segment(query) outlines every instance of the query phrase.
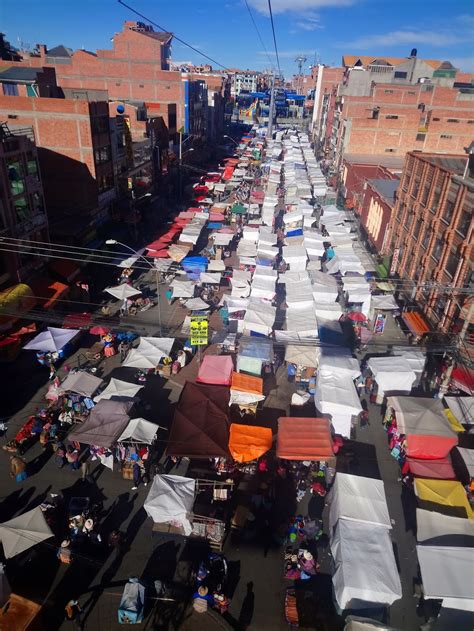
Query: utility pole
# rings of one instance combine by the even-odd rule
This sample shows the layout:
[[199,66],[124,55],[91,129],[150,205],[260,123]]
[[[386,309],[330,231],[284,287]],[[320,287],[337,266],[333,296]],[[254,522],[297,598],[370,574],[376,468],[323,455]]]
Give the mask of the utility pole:
[[[465,339],[469,326],[470,322],[474,319],[474,299],[471,302],[461,330],[457,339],[456,347],[457,347],[458,352],[461,347]],[[453,371],[455,366],[455,361],[453,360],[446,370],[441,383],[438,398],[442,398],[447,391],[451,377]]]
[[180,129],[179,132],[179,199],[181,202],[182,196],[182,129]]
[[273,122],[274,100],[274,94],[275,78],[273,73],[272,75],[272,79],[270,99],[269,115],[268,126],[267,138],[272,138],[273,126]]

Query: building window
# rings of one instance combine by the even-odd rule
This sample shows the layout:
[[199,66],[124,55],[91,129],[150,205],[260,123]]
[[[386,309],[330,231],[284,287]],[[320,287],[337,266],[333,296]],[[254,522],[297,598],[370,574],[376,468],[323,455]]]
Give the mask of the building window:
[[385,148],[386,149],[383,151],[387,152],[391,152],[389,153],[396,152],[396,149],[394,148]]
[[36,159],[32,154],[28,154],[27,157],[27,171],[28,175],[37,175],[38,173],[38,163]]
[[113,188],[114,184],[113,176],[112,174],[109,174],[105,175],[101,175],[97,177],[97,181],[99,192],[100,193],[105,191],[111,188]]
[[407,91],[407,95],[414,95],[417,93],[414,91]]
[[94,150],[94,156],[96,164],[101,164],[110,161],[111,157],[110,145],[108,145]]
[[140,89],[141,88],[144,88],[144,84],[139,84]]
[[384,118],[392,120],[396,120],[400,117],[397,115],[386,115],[386,117]]
[[44,208],[42,196],[38,193],[37,192],[33,194],[32,198],[33,204],[33,208],[35,212],[44,212]]
[[432,120],[433,121],[439,122],[441,119],[438,117],[433,117]]
[[394,74],[394,78],[397,79],[406,79],[407,77],[407,72],[401,71],[395,71]]
[[420,133],[416,135],[416,141],[424,141],[426,137],[426,134],[424,133]]
[[456,231],[463,236],[466,237],[471,223],[471,218],[472,216],[470,212],[463,211],[461,215],[457,226]]
[[449,118],[447,120],[448,123],[458,123],[460,122],[459,119]]
[[418,219],[416,223],[414,228],[413,235],[414,239],[417,239],[419,236],[422,225],[422,220],[420,219]]
[[452,279],[455,275],[459,264],[460,258],[458,253],[456,252],[451,252],[450,256],[448,258],[446,265],[445,270]]
[[3,94],[7,96],[18,96],[19,94],[18,89],[18,85],[17,84],[7,83],[3,83]]
[[440,137],[442,139],[452,139],[452,135],[445,134],[441,134]]
[[427,247],[429,243],[431,234],[429,227],[427,227],[424,234],[421,244],[421,247],[426,250]]
[[468,120],[467,123],[470,124],[474,124],[474,120]]
[[384,92],[386,94],[393,94],[393,90],[385,89]]
[[449,224],[453,216],[455,203],[451,200],[447,200],[445,204],[444,210],[443,214],[442,219],[444,222]]
[[8,168],[8,172],[10,183],[10,188],[12,196],[15,196],[23,193],[25,189],[24,180],[22,174],[21,163],[17,160],[11,159],[7,161]]
[[20,197],[14,201],[14,205],[16,214],[19,221],[22,222],[28,220],[30,214],[28,202],[26,197]]
[[429,196],[430,191],[430,187],[429,185],[424,187],[422,193],[420,201],[425,207]]
[[444,244],[443,240],[440,237],[436,242],[432,250],[431,257],[437,262],[439,262],[443,248]]

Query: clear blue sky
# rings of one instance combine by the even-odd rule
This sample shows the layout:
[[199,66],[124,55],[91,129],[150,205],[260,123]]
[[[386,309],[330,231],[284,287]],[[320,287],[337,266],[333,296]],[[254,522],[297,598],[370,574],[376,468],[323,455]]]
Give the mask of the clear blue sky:
[[[455,0],[451,3],[444,0],[339,0],[272,0],[278,46],[282,70],[287,77],[296,71],[295,57],[301,53],[308,57],[305,67],[313,63],[317,54],[322,63],[339,65],[342,54],[376,54],[380,56],[407,56],[415,46],[420,57],[448,60],[461,69],[474,72],[474,5],[471,0]],[[228,67],[263,69],[276,62],[266,0],[248,0],[265,46],[260,42],[246,7],[245,0],[127,0],[131,6]],[[124,20],[135,19],[133,14],[114,0],[0,0],[0,27],[12,44],[17,46],[19,40],[31,44],[44,43],[50,48],[58,44],[92,50],[111,47],[110,39],[121,27]],[[175,41],[173,55],[174,60],[200,62],[206,60]]]

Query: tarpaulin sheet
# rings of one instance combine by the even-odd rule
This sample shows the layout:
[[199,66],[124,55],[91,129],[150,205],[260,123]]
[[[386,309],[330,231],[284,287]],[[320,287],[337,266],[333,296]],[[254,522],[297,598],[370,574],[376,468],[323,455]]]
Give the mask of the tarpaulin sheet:
[[420,478],[415,478],[414,483],[414,487],[415,493],[421,502],[423,506],[452,516],[474,518],[473,512],[467,498],[466,492],[461,483],[457,481]]
[[237,372],[233,372],[231,380],[231,389],[233,390],[261,395],[263,392],[263,379],[259,377],[252,376]]
[[173,292],[172,297],[175,298],[191,298],[194,296],[195,286],[192,281],[181,281],[176,279],[169,285]]
[[339,519],[385,527],[389,530],[392,528],[388,509],[383,481],[375,479],[338,472],[335,478],[334,483],[327,497],[329,505],[329,523],[332,530]]
[[406,461],[412,474],[417,477],[435,479],[452,480],[457,479],[449,457],[446,458],[427,460],[407,458]]
[[97,404],[91,411],[89,416],[84,423],[76,425],[69,435],[69,440],[76,441],[88,445],[95,445],[106,448],[112,447],[116,442],[130,421],[129,412],[133,405],[133,401],[123,401],[101,400]]
[[190,521],[190,515],[192,511],[195,499],[195,493],[196,481],[195,479],[172,475],[156,475],[154,478],[146,499],[144,503],[144,508],[147,514],[152,518],[155,523],[169,523],[173,525],[179,524],[183,529],[185,536],[191,535],[192,529]]
[[359,398],[353,381],[351,377],[343,374],[337,374],[333,372],[328,372],[319,369],[316,382],[315,404],[317,409],[324,414],[345,414],[358,415],[362,410]]
[[414,336],[420,336],[430,331],[430,329],[426,321],[421,314],[414,312],[406,312],[402,314],[402,318],[406,325]]
[[332,578],[334,589],[335,597],[340,609],[359,608],[369,607],[371,603],[377,603],[389,605],[402,597],[402,592],[399,574],[388,529],[384,527],[358,523],[341,519],[337,524],[334,535],[331,541],[331,551],[335,567],[335,571]]
[[368,359],[367,366],[372,372],[381,392],[381,393],[398,392],[408,394],[410,393],[416,379],[415,373],[406,359],[402,357],[392,357],[372,357]]
[[301,461],[308,460],[313,461],[328,460],[334,457],[329,419],[319,418],[291,417],[279,417],[278,422],[277,453],[277,457],[284,459]]
[[444,400],[455,417],[460,423],[467,424],[474,423],[474,396],[461,397],[447,396]]
[[205,355],[199,368],[198,376],[196,381],[202,383],[218,385],[230,385],[231,383],[233,370],[233,361],[231,356],[225,355]]
[[184,456],[198,458],[228,457],[229,426],[228,409],[230,393],[228,387],[189,382],[186,382],[173,418],[167,449],[167,455]]
[[0,524],[0,539],[2,543],[5,557],[9,559],[41,542],[54,536],[54,534],[46,521],[42,509],[38,506],[31,510]]
[[388,397],[387,403],[395,412],[399,432],[406,435],[407,445],[407,456],[422,459],[436,459],[446,457],[452,448],[457,445],[458,441],[457,433],[452,429],[446,417],[442,403],[439,399],[416,397]]
[[272,443],[272,432],[270,428],[255,426],[237,424],[233,423],[230,427],[229,449],[232,456],[236,461],[241,463],[253,461],[258,458],[271,449]]

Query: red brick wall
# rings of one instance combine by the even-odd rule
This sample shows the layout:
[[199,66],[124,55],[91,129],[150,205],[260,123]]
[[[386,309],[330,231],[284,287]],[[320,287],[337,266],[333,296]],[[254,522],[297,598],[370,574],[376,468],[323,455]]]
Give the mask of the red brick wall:
[[[361,224],[364,228],[370,241],[379,254],[381,254],[388,225],[389,225],[393,208],[368,182],[364,193],[360,218]],[[372,214],[375,212],[379,213],[381,217],[380,223],[375,228]]]
[[[37,144],[46,201],[48,212],[59,213],[69,209],[93,207],[97,200],[96,174],[95,169],[88,101],[59,99],[4,96],[0,96],[0,120],[8,120],[12,127],[33,127]],[[8,115],[15,115],[16,119],[8,119]]]
[[[462,152],[468,138],[472,137],[474,128],[474,110],[474,101],[460,98],[460,93],[455,89],[435,85],[430,92],[422,91],[422,85],[414,86],[399,86],[388,84],[378,84],[373,89],[372,95],[367,97],[345,96],[341,116],[346,126],[345,153],[358,153],[380,155],[387,153],[402,155],[413,150],[452,153]],[[342,130],[344,125],[340,126],[337,152],[343,153]],[[372,112],[375,107],[379,107],[379,114],[377,119],[372,118]],[[424,113],[419,107],[422,103],[425,107]],[[460,122],[448,122],[448,119],[455,119]],[[399,118],[386,118],[395,116]]]

